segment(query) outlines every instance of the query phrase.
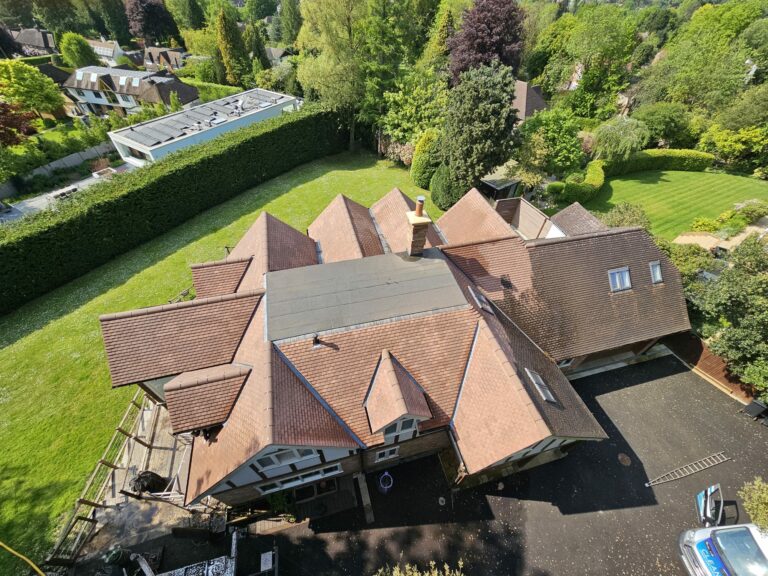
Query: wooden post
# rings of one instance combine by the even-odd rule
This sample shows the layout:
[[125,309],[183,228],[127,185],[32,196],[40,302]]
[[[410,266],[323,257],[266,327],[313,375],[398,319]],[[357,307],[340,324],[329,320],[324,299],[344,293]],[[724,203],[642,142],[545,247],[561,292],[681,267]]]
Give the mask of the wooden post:
[[77,504],[81,504],[99,508],[108,508],[108,506],[103,504],[94,502],[86,499],[81,498],[77,500]]
[[83,516],[80,516],[80,515],[76,517],[77,520],[84,521],[89,523],[96,524],[97,522],[97,520]]
[[124,435],[129,438],[134,440],[145,447],[149,449],[153,448],[150,444],[131,434],[123,429],[119,427],[116,430]]
[[98,463],[114,470],[118,470],[122,468],[118,466],[103,459],[100,459]]

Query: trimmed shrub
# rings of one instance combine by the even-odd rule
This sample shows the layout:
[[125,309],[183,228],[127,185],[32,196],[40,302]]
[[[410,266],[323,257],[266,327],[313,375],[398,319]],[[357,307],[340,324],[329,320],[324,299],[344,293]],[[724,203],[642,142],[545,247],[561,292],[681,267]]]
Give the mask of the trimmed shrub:
[[77,277],[121,254],[163,233],[205,210],[304,163],[344,150],[347,137],[340,128],[340,121],[336,114],[318,107],[306,106],[301,110],[228,133],[211,141],[179,151],[137,171],[121,175],[82,191],[53,210],[47,210],[0,228],[0,315]]
[[459,185],[453,181],[449,167],[445,164],[441,164],[435,171],[431,179],[429,186],[433,202],[442,210],[447,210],[463,196],[464,192]]
[[31,66],[36,66],[47,63],[51,63],[52,59],[52,55],[41,55],[39,56],[33,56],[23,57],[19,59],[21,61]]
[[546,189],[546,193],[551,196],[555,197],[559,197],[563,192],[565,187],[565,183],[560,181],[555,181],[557,182],[552,182],[547,185]]
[[587,165],[583,178],[580,174],[569,176],[566,180],[562,196],[565,201],[570,202],[577,202],[584,204],[588,202],[595,197],[604,184],[605,176],[603,168],[604,164],[603,160],[594,160]]
[[761,200],[755,199],[746,202],[741,207],[737,209],[739,213],[745,217],[750,224],[757,222],[760,219],[768,215],[768,202]]
[[655,170],[703,171],[711,167],[714,161],[714,156],[708,153],[689,149],[648,149],[633,154],[628,160],[621,162],[615,162],[605,166],[605,175],[611,177],[636,172]]
[[690,228],[694,231],[703,232],[708,232],[712,233],[717,231],[720,225],[715,219],[703,217],[699,217],[694,219],[694,220]]
[[428,129],[421,135],[416,144],[410,171],[411,178],[416,185],[422,188],[429,189],[430,181],[440,163],[439,152],[439,143],[440,133],[435,129]]

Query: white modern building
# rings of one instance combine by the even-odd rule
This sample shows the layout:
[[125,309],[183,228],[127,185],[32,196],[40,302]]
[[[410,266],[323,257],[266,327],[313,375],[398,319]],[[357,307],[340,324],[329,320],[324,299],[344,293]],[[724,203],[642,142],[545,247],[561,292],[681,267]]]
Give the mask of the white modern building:
[[256,88],[224,98],[192,107],[188,109],[118,130],[109,133],[110,139],[124,160],[138,167],[159,159],[168,154],[196,144],[208,141],[220,135],[279,115],[297,110],[300,104],[296,97]]

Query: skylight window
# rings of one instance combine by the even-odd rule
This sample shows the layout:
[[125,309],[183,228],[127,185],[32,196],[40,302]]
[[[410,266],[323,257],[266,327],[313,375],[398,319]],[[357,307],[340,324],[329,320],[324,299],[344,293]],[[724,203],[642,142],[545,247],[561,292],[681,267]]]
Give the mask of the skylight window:
[[119,85],[121,86],[125,86],[127,82],[127,78],[121,76],[119,79]]
[[76,79],[78,80],[82,80],[84,75],[82,71],[78,70],[76,73]]
[[556,403],[556,400],[551,390],[541,376],[536,372],[527,368],[526,367],[526,372],[529,378],[534,385],[543,400],[552,403]]
[[96,73],[91,73],[90,77],[90,81],[93,83],[97,82],[98,80],[98,74]]
[[663,281],[661,266],[659,261],[654,261],[649,263],[652,282],[654,284],[662,283]]
[[620,268],[614,269],[608,271],[611,291],[615,292],[627,290],[631,288],[631,282],[629,268],[627,267]]
[[140,83],[140,78],[137,77],[132,79],[132,86],[134,87],[138,87]]
[[489,313],[494,314],[494,311],[490,303],[486,297],[471,286],[468,286],[469,290],[478,308],[479,308]]

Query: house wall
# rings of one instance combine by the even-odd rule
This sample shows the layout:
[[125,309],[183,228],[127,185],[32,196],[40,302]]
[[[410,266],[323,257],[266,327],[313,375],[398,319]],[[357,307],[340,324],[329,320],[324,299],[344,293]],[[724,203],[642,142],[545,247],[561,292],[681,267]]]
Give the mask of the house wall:
[[[424,433],[413,439],[394,444],[380,445],[366,450],[363,454],[363,467],[365,471],[370,471],[390,467],[409,460],[426,456],[451,446],[447,427]],[[380,451],[395,447],[399,446],[398,457],[376,462],[376,455]]]

